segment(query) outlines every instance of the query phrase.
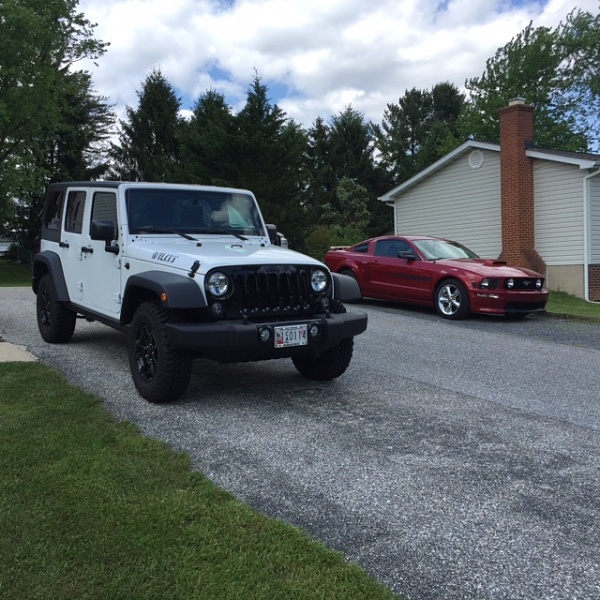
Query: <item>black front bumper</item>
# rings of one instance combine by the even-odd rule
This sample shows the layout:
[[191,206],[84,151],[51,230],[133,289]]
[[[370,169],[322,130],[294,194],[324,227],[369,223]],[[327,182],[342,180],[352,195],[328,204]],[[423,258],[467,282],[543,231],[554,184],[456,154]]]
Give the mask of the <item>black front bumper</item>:
[[[169,341],[172,345],[206,358],[228,363],[252,361],[295,356],[308,352],[321,352],[337,345],[344,339],[351,338],[364,332],[367,327],[367,314],[351,312],[339,314],[319,315],[309,318],[290,321],[264,322],[245,322],[241,320],[227,320],[210,323],[167,323],[166,328]],[[260,335],[262,329],[304,323],[318,326],[318,334],[313,337],[309,336],[307,345],[284,348],[276,348],[272,337],[266,342],[262,341]]]

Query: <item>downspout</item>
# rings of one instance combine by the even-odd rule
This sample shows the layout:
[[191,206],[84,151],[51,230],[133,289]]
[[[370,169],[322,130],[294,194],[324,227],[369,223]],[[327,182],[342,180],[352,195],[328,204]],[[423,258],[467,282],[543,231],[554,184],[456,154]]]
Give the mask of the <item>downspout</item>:
[[583,180],[583,200],[584,222],[584,293],[586,301],[591,302],[589,298],[589,211],[590,207],[589,180],[594,177],[600,175],[600,169],[585,176]]

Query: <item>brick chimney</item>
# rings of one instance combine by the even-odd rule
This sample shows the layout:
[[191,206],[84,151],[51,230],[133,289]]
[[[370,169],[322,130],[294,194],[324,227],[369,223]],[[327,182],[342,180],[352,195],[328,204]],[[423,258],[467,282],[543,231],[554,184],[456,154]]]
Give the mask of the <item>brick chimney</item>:
[[527,267],[543,274],[546,272],[546,264],[535,249],[533,159],[526,157],[526,148],[531,147],[533,138],[534,109],[521,98],[515,98],[499,112],[500,126],[501,203],[502,231],[502,252],[499,258],[514,266]]

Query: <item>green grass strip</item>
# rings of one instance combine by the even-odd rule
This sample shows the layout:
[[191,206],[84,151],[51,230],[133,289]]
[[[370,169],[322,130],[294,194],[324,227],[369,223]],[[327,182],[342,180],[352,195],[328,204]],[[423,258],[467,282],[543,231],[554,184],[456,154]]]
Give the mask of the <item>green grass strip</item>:
[[389,599],[395,597],[359,567],[348,563],[341,554],[328,550],[298,529],[255,512],[193,470],[189,459],[160,442],[144,437],[132,424],[115,422],[97,399],[66,383],[59,373],[39,363],[0,363],[0,596],[1,600],[87,599],[110,600],[279,599]]

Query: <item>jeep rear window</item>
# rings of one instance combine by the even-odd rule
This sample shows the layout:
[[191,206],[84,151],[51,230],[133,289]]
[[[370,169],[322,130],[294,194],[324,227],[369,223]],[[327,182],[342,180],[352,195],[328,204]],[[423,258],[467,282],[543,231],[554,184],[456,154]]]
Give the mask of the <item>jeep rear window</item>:
[[130,233],[215,233],[229,232],[246,235],[264,235],[257,207],[253,197],[247,194],[198,190],[132,188],[127,190],[126,197],[129,229]]

